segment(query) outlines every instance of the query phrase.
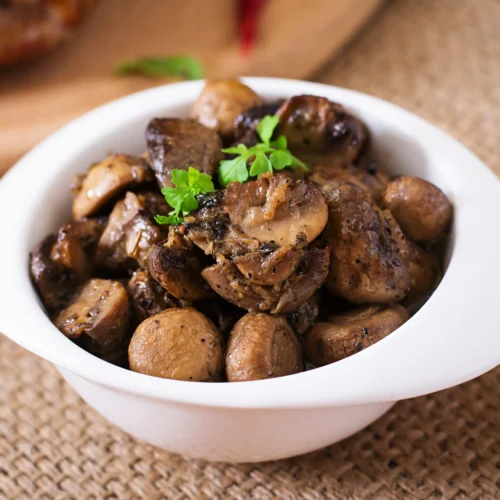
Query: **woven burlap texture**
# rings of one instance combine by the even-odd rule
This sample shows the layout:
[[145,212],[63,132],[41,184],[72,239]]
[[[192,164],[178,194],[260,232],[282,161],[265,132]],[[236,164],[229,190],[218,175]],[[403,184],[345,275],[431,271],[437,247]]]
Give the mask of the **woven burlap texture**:
[[[5,339],[0,337],[0,498],[93,499],[115,498],[180,499],[295,499],[404,499],[408,498],[485,499],[500,498],[500,367],[472,382],[437,394],[400,403],[370,427],[341,443],[311,454],[280,462],[252,465],[220,465],[185,459],[140,443],[112,426],[81,401],[49,364],[29,354]],[[420,114],[447,130],[473,150],[500,174],[500,83],[500,0],[396,0],[387,5],[358,39],[351,43],[342,56],[314,77],[318,80],[357,89],[392,101]]]

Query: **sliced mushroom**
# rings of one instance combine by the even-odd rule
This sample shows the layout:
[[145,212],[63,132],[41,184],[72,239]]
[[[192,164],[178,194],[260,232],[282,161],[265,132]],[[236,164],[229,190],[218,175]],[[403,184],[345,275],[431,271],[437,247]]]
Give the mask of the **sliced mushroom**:
[[326,323],[317,323],[305,335],[303,345],[306,357],[317,366],[321,366],[338,361],[358,352],[365,348],[370,346],[382,339],[397,329],[409,319],[408,313],[404,307],[396,304],[387,307],[379,306],[371,306],[359,308],[342,314],[331,316]]
[[154,279],[174,297],[187,301],[194,301],[212,297],[213,293],[210,287],[202,277],[201,273],[202,269],[200,261],[200,256],[196,254],[195,249],[178,248],[170,246],[154,245],[151,249],[148,260],[148,268],[151,275]]
[[333,191],[328,201],[329,211],[329,220],[324,236],[331,246],[330,272],[325,285],[331,292],[344,298],[351,302],[362,304],[395,302],[404,298],[410,287],[410,274],[399,253],[399,248],[391,235],[392,231],[390,225],[382,211],[372,203],[369,195],[354,184],[348,183]]
[[149,318],[140,324],[133,335],[128,351],[130,368],[134,371],[148,375],[169,379],[198,381],[203,382],[214,382],[219,380],[223,366],[223,346],[222,337],[213,324],[207,317],[189,306],[185,308],[171,308]]
[[31,275],[32,279],[35,284],[43,303],[50,313],[60,310],[70,299],[78,283],[75,277],[68,268],[50,258],[51,252],[57,240],[57,235],[51,234],[46,237],[35,249],[31,256],[30,267]]
[[330,101],[326,98],[308,95],[299,95],[287,99],[277,112],[280,122],[275,132],[276,136],[283,135],[287,137],[289,147],[293,153],[307,163],[311,164],[324,162],[337,165],[347,165],[353,163],[360,153],[367,142],[368,131],[363,123],[347,113],[341,105]]
[[61,227],[58,232],[57,239],[50,253],[50,258],[72,272],[79,282],[83,282],[90,278],[94,265],[94,259],[97,243],[106,227],[107,221],[106,217],[90,219],[85,218],[73,221]]
[[221,150],[223,146],[219,137],[215,131],[202,125],[195,120],[174,118],[155,118],[148,125],[146,131],[146,138],[148,150],[157,180],[161,187],[172,186],[171,179],[172,169],[187,170],[191,166],[211,176],[215,174],[220,163],[224,156]]
[[54,319],[55,324],[63,334],[91,353],[111,362],[117,362],[121,361],[129,340],[129,303],[125,287],[119,281],[92,279],[85,284],[65,309],[60,312]]
[[121,193],[132,187],[154,180],[153,174],[145,161],[137,157],[121,154],[112,155],[101,162],[92,166],[84,179],[79,178],[73,187],[75,197],[73,203],[73,215],[75,219],[94,215],[105,205]]
[[[166,228],[155,223],[153,216],[157,210],[155,198],[145,194],[136,194],[128,192],[123,200],[118,202],[110,215],[108,225],[98,243],[96,258],[97,263],[104,268],[114,270],[121,270],[134,269],[139,265],[144,268],[147,264],[147,259],[151,247],[166,238]],[[153,208],[150,207],[151,200],[155,202]]]
[[280,283],[290,277],[297,267],[304,255],[307,244],[299,242],[295,245],[288,245],[272,250],[273,244],[267,244],[261,245],[258,252],[250,252],[234,258],[233,261],[241,273],[253,283],[260,285],[272,285]]
[[409,307],[413,310],[421,306],[432,293],[437,285],[441,276],[441,270],[438,260],[435,255],[421,247],[406,237],[388,209],[383,212],[392,230],[391,236],[395,241],[399,249],[399,254],[402,260],[408,269],[410,278],[410,287],[408,293],[403,302],[405,306]]
[[296,181],[287,174],[278,174],[273,176],[266,177],[262,176],[256,181],[244,184],[232,183],[226,188],[225,204],[231,217],[231,222],[242,229],[249,237],[254,238],[261,242],[275,241],[279,245],[294,245],[299,235],[303,236],[308,243],[314,240],[325,227],[328,215],[325,199],[319,190],[314,184],[302,181]]
[[202,201],[201,208],[193,214],[186,226],[187,236],[207,253],[221,253],[226,256],[237,255],[257,251],[262,244],[269,243],[277,246],[296,245],[298,239],[311,242],[321,233],[327,222],[328,214],[325,198],[318,187],[312,183],[301,181],[296,181],[289,175],[282,173],[273,176],[262,175],[258,180],[246,183],[231,183],[221,194],[213,195]]
[[379,200],[382,190],[389,184],[389,176],[377,166],[376,162],[365,162],[360,163],[340,166],[332,165],[316,165],[311,167],[308,180],[317,184],[321,187],[323,193],[328,198],[333,190],[346,183],[351,183],[356,185],[371,195],[372,199],[376,202]]
[[230,335],[226,357],[226,374],[229,382],[259,380],[284,376],[303,371],[303,366],[300,343],[292,330],[283,317],[277,317],[261,313],[259,314],[247,314],[236,323]]
[[140,269],[135,271],[127,286],[127,289],[133,310],[138,321],[141,322],[151,316],[159,313],[166,309],[179,306],[176,300],[167,293],[165,289],[154,280],[146,269]]
[[389,209],[405,234],[416,242],[426,242],[434,240],[447,230],[451,222],[452,214],[452,206],[448,198],[438,187],[423,179],[417,177],[403,176],[392,181],[386,188],[382,195],[381,204],[383,208]]
[[323,283],[328,273],[329,259],[329,248],[322,249],[316,248],[310,248],[291,276],[283,282],[270,286],[257,285],[253,283],[240,272],[237,267],[228,260],[220,257],[218,263],[203,270],[202,275],[216,293],[228,301],[251,312],[270,312],[274,314],[285,314],[296,309],[303,303],[308,300]]
[[223,139],[228,140],[233,137],[233,125],[239,114],[255,106],[263,105],[263,99],[250,88],[239,81],[235,79],[226,79],[224,80],[212,80],[207,82],[202,91],[194,103],[191,112],[191,116],[204,126],[215,130],[220,134]]

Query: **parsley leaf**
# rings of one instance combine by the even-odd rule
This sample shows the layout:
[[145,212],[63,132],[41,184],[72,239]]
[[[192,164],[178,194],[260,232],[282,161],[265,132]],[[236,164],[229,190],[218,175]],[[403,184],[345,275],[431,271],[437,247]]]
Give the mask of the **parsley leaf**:
[[271,145],[272,147],[278,150],[287,150],[287,140],[285,136],[281,136],[271,143]]
[[249,175],[247,167],[247,161],[249,157],[248,152],[231,160],[225,160],[221,161],[218,171],[219,177],[219,181],[222,187],[226,187],[231,182],[238,182],[243,183],[248,179]]
[[240,144],[235,147],[231,147],[223,149],[222,148],[222,152],[229,154],[237,154],[242,155],[248,153],[248,149],[244,144]]
[[266,172],[272,172],[273,168],[270,159],[262,152],[257,152],[254,160],[250,168],[249,172],[251,176],[257,176]]
[[170,212],[169,216],[157,215],[155,216],[155,220],[158,224],[163,225],[167,224],[170,225],[177,225],[181,223],[182,223],[183,219],[182,218],[175,215],[175,212]]
[[269,158],[273,168],[276,170],[281,170],[293,164],[293,156],[290,152],[281,150],[276,150],[271,154]]
[[175,55],[164,57],[150,57],[135,59],[137,60],[124,61],[118,64],[115,69],[115,73],[119,75],[141,74],[150,77],[173,76],[178,76],[188,80],[194,80],[203,78],[204,74],[203,66],[199,59],[191,56],[183,55]]
[[178,213],[183,209],[183,204],[186,198],[190,196],[194,197],[194,193],[192,193],[190,188],[186,187],[172,187],[168,186],[163,188],[161,192],[165,197],[165,199],[170,206]]
[[174,210],[170,212],[168,216],[157,215],[154,220],[161,225],[166,224],[177,225],[183,222],[181,215],[185,216],[199,207],[196,196],[202,193],[206,193],[215,191],[211,176],[203,173],[190,166],[188,170],[172,169],[172,182],[175,187],[168,186],[162,189],[162,194],[164,195],[167,202]]
[[[233,155],[237,155],[235,158],[221,161],[218,172],[219,176],[219,181],[222,187],[226,187],[231,182],[238,182],[242,183],[248,180],[249,176],[258,176],[264,173],[282,170],[287,167],[296,168],[301,168],[307,171],[308,167],[288,150],[287,145],[287,140],[285,136],[280,136],[275,140],[271,142],[271,140],[279,121],[279,117],[274,115],[266,115],[257,125],[256,130],[261,142],[249,148],[243,144],[223,149],[222,152]],[[246,168],[249,163],[251,168]]]
[[277,126],[279,121],[279,117],[275,115],[266,115],[259,123],[256,128],[257,133],[262,141],[265,145],[269,146],[273,133]]

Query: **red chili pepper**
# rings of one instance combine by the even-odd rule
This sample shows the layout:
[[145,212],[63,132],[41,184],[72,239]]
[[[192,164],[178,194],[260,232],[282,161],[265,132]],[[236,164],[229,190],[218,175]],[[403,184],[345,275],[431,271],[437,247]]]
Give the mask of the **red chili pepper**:
[[240,50],[243,57],[248,57],[251,51],[255,41],[257,32],[257,26],[260,13],[267,0],[239,0],[239,15],[240,45]]

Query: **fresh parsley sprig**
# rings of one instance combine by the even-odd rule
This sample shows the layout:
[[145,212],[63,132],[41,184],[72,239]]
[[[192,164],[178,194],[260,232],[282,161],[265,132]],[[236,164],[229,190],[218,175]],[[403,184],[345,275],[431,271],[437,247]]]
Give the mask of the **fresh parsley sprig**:
[[[287,167],[296,168],[301,168],[307,171],[308,167],[291,153],[287,147],[287,140],[285,136],[278,137],[275,141],[270,141],[279,122],[278,116],[267,115],[261,120],[256,129],[260,142],[249,148],[242,144],[221,150],[225,153],[237,155],[234,159],[222,161],[218,171],[220,185],[225,188],[230,182],[245,182],[250,177],[254,177],[264,173],[282,170]],[[167,202],[173,209],[167,216],[161,215],[155,215],[155,221],[159,224],[177,225],[183,223],[183,217],[198,208],[197,195],[215,191],[211,176],[203,173],[190,166],[188,170],[172,169],[172,181],[174,187],[167,186],[161,190]],[[250,168],[246,165],[251,162]]]
[[[298,167],[308,171],[307,166],[292,154],[287,147],[287,140],[285,136],[281,136],[271,143],[271,139],[279,121],[279,116],[267,115],[261,120],[256,129],[259,138],[261,142],[249,148],[243,144],[221,150],[225,153],[238,156],[230,160],[222,160],[218,171],[219,181],[222,187],[226,187],[231,182],[246,182],[250,176],[257,176],[261,174],[275,170],[281,170],[287,167],[295,168]],[[252,162],[248,170],[247,165],[250,161]]]
[[156,215],[155,220],[158,224],[162,225],[166,224],[175,225],[182,223],[183,217],[187,215],[192,211],[198,209],[198,202],[196,198],[197,195],[215,191],[211,176],[203,173],[192,167],[189,167],[188,171],[177,169],[172,169],[172,182],[175,187],[168,186],[162,189],[162,194],[164,195],[167,202],[173,209],[168,216]]
[[184,55],[175,55],[164,57],[148,57],[132,60],[123,61],[118,64],[115,69],[115,73],[121,76],[135,74],[140,74],[149,77],[178,76],[187,80],[194,80],[203,78],[204,72],[203,65],[200,60],[195,57]]

